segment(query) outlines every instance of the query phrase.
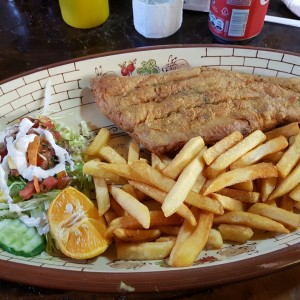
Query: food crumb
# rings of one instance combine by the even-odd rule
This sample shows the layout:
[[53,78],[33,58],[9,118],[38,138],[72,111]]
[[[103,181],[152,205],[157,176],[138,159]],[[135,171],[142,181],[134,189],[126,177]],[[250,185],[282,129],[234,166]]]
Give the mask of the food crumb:
[[135,288],[128,285],[121,281],[120,285],[120,289],[130,292],[136,291],[135,290]]

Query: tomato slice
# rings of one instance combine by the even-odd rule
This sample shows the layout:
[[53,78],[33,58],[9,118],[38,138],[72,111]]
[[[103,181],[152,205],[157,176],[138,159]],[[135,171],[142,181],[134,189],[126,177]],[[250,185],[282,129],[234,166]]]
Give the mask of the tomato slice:
[[62,190],[63,189],[67,187],[70,181],[70,179],[66,171],[62,171],[58,173],[56,177],[57,177],[58,181],[57,186],[57,188]]

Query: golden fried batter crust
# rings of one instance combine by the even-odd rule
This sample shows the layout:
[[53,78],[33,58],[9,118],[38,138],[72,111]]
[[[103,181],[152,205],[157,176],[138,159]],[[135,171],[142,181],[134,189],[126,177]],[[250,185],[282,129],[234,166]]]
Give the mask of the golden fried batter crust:
[[194,67],[161,74],[129,77],[105,76],[91,79],[91,88],[96,102],[102,112],[118,126],[150,150],[158,154],[176,152],[192,137],[200,135],[209,146],[235,130],[240,131],[243,135],[247,135],[257,129],[265,131],[289,122],[300,121],[300,78],[277,78],[246,74],[214,68],[202,67]]

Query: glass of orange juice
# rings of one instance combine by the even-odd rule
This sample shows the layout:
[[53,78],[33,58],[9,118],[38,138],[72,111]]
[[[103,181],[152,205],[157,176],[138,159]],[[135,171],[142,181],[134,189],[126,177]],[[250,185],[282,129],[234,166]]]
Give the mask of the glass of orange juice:
[[109,7],[108,0],[59,0],[59,3],[63,20],[69,25],[73,27],[83,29],[92,28],[100,25],[104,23],[107,19],[109,15]]

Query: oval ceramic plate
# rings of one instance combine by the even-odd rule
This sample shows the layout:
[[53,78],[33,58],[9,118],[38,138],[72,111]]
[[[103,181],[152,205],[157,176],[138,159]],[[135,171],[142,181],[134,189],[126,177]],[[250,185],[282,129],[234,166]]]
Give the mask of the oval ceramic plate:
[[[241,47],[209,45],[205,46],[187,45],[141,49],[91,56],[42,68],[5,81],[0,84],[0,121],[2,125],[14,122],[19,117],[37,113],[43,109],[46,82],[51,82],[51,102],[48,108],[49,115],[63,117],[62,122],[66,125],[76,127],[81,120],[85,120],[93,131],[103,126],[108,128],[120,147],[124,141],[125,134],[101,114],[94,103],[89,86],[89,78],[113,74],[124,76],[165,72],[189,66],[204,66],[219,67],[235,71],[262,75],[283,77],[300,76],[300,55],[272,50]],[[101,292],[116,292],[120,291],[139,292],[167,291],[205,287],[244,279],[262,275],[299,262],[300,256],[300,230],[290,234],[249,241],[241,245],[226,244],[223,248],[217,251],[203,251],[192,267],[177,269],[168,267],[165,261],[118,261],[115,257],[113,248],[102,256],[92,260],[78,261],[50,256],[45,254],[32,258],[16,257],[4,251],[0,251],[0,278],[44,287]]]

